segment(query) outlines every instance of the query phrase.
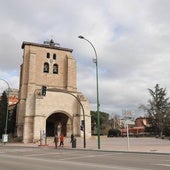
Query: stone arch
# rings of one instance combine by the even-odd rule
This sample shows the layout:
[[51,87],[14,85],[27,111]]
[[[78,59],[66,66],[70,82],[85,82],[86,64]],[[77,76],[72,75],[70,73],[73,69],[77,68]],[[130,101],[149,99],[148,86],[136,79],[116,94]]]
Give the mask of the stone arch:
[[49,115],[46,120],[46,133],[47,137],[53,136],[57,134],[58,135],[60,135],[58,131],[59,127],[59,125],[60,127],[61,125],[60,130],[61,128],[60,133],[64,134],[64,136],[67,136],[71,134],[72,128],[72,117],[67,113],[62,111],[59,111],[55,112]]

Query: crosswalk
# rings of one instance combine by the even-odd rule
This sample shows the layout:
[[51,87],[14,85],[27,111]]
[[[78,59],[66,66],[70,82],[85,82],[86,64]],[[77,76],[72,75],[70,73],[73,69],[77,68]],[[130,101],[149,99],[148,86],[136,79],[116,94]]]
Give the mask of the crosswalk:
[[30,147],[26,148],[22,147],[18,148],[10,147],[12,148],[8,147],[2,146],[4,147],[0,147],[0,154],[13,153],[18,153],[18,154],[22,152],[24,153],[25,151],[25,153],[30,152],[36,151],[41,149],[35,148],[28,148]]
[[[31,165],[35,169],[47,170],[51,168],[52,165],[54,170],[57,165],[58,169],[63,169],[63,165],[67,169],[81,169],[86,166],[89,170],[93,169],[108,169],[123,170],[127,169],[132,170],[156,170],[163,169],[168,170],[170,166],[170,155],[148,154],[141,154],[117,152],[105,151],[86,150],[62,149],[47,148],[39,147],[20,147],[0,146],[0,165],[1,163],[0,170],[1,170],[1,166],[7,167],[11,165],[11,167],[16,166],[16,170],[21,163],[23,167],[27,167],[29,170]],[[10,159],[10,165],[8,163]],[[145,164],[142,163],[145,162]]]

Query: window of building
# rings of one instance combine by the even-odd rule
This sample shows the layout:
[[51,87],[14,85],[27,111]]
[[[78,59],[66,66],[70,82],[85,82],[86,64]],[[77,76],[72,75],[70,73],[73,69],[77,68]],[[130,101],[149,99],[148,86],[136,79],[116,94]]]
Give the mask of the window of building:
[[46,61],[46,63],[44,63],[44,68],[43,68],[45,73],[49,73],[49,65]]
[[56,60],[56,54],[53,54],[53,60]]
[[58,74],[58,64],[54,64],[53,67],[53,72],[54,74]]
[[50,58],[50,53],[47,53],[47,58]]

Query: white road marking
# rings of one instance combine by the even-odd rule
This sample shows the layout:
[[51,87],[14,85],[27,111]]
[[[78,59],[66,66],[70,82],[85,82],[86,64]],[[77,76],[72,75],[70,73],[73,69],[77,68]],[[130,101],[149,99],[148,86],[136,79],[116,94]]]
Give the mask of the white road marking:
[[111,165],[95,164],[97,163],[77,162],[66,161],[60,160],[55,160],[44,158],[46,159],[41,158],[37,158],[19,156],[15,155],[16,156],[4,155],[0,155],[0,157],[4,157],[13,159],[15,160],[17,158],[21,160],[28,160],[48,162],[60,164],[66,164],[70,165],[71,164],[77,166],[89,167],[93,167],[97,168],[96,167],[100,170],[101,169],[105,169],[120,170],[150,170],[152,169],[140,168],[136,167],[120,166]]
[[[110,156],[119,154],[119,155],[123,153],[116,153],[114,154],[107,154],[93,155],[86,155],[75,157],[68,158],[60,159],[58,159],[62,161],[71,160],[77,159],[88,158],[97,157]],[[81,155],[82,155],[82,154],[81,153]]]
[[[58,159],[62,161],[67,160],[71,160],[78,159],[87,158],[90,157],[88,158],[92,157],[105,156],[107,156],[118,155],[119,154],[119,155],[122,154],[122,153],[107,154],[95,155],[84,155],[82,156],[81,152],[80,154],[78,153],[79,154],[76,153],[77,156],[71,157],[72,158],[68,157],[70,158]],[[23,156],[29,157],[44,156],[48,155],[46,156],[51,155],[58,155],[62,154],[63,155],[70,154],[70,151],[69,153],[57,152],[50,152],[46,153],[40,153],[26,154]]]
[[52,155],[60,155],[62,153],[59,153],[55,152],[51,153],[47,152],[49,153],[39,153],[35,154],[37,153],[33,154],[28,154],[23,156],[29,157],[38,156]]
[[154,165],[161,166],[170,167],[170,164],[156,164]]

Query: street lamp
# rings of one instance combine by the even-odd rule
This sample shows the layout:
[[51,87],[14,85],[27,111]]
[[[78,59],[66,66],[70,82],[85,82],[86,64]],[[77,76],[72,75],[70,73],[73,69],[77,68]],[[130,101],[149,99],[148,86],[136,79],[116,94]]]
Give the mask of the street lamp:
[[8,86],[7,93],[7,106],[6,115],[5,128],[5,132],[4,130],[5,134],[3,134],[2,139],[5,145],[6,142],[8,142],[8,136],[7,132],[8,124],[8,108],[9,100],[8,102],[9,98],[8,100],[9,95],[9,91],[10,87],[8,82],[5,80],[0,78],[0,80],[4,81],[7,85]]
[[99,100],[99,94],[98,79],[98,66],[97,53],[95,48],[93,44],[87,39],[81,35],[79,36],[78,37],[78,38],[86,40],[92,47],[95,53],[95,59],[93,59],[93,61],[96,65],[96,83],[97,97],[97,121],[98,129],[97,127],[98,131],[98,149],[100,149],[100,116],[99,109],[100,105]]

